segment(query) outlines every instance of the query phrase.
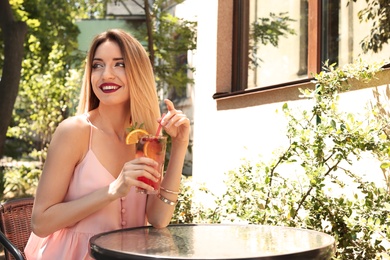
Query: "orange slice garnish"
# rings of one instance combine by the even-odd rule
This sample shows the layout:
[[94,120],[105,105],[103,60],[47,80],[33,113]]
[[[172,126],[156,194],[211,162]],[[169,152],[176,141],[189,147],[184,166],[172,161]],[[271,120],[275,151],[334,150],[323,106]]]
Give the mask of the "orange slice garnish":
[[126,144],[133,144],[138,143],[138,142],[140,139],[142,137],[149,134],[146,130],[142,129],[135,129],[128,133],[126,137]]
[[162,161],[165,159],[161,156],[163,156],[163,151],[165,151],[165,145],[166,145],[165,141],[160,141],[156,138],[151,137],[145,144],[143,149],[145,156],[153,159],[157,161]]

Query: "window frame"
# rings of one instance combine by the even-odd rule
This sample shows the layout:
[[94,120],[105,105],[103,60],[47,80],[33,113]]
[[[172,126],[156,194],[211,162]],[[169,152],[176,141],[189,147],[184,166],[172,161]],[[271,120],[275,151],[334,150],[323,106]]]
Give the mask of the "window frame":
[[267,91],[278,88],[301,84],[309,82],[313,79],[312,75],[320,72],[321,68],[321,50],[320,46],[321,40],[321,32],[320,28],[321,24],[321,0],[308,0],[308,49],[307,74],[307,78],[299,80],[285,82],[260,88],[246,89],[248,78],[248,69],[249,61],[248,54],[249,32],[249,20],[250,0],[233,0],[232,35],[232,63],[231,86],[230,92],[215,93],[213,96],[214,99],[218,99],[245,94]]

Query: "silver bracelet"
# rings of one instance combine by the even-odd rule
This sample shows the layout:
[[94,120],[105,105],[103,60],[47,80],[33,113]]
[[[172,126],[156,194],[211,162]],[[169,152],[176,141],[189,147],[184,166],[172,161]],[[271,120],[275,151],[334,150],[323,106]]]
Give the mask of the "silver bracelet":
[[175,195],[179,195],[180,191],[175,192],[177,191],[172,191],[167,189],[162,186],[160,186],[160,189],[168,193],[175,194]]
[[157,196],[161,201],[169,205],[174,206],[176,205],[177,201],[176,199],[176,201],[172,201],[166,198],[159,193],[158,192]]

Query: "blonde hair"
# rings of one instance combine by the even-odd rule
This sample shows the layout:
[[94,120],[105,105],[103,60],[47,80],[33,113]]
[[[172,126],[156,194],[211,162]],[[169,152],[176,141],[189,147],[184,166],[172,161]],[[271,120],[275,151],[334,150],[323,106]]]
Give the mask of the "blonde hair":
[[144,124],[144,127],[149,133],[154,134],[157,128],[157,120],[160,116],[159,102],[156,90],[154,74],[148,55],[143,46],[133,37],[125,31],[118,29],[113,29],[104,32],[96,36],[93,40],[87,56],[83,81],[78,108],[78,114],[82,114],[91,111],[99,106],[99,101],[92,89],[91,80],[92,63],[96,50],[102,42],[111,41],[116,42],[119,46],[124,59],[127,81],[130,91],[130,119],[133,125],[137,122],[137,125]]

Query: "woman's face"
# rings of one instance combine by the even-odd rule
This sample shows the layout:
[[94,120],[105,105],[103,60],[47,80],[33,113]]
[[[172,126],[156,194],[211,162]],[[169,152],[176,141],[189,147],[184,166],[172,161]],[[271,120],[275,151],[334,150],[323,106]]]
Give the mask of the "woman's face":
[[96,50],[92,63],[91,80],[92,87],[95,94],[100,101],[100,105],[117,105],[129,102],[129,87],[126,80],[124,60],[118,44],[112,41],[105,41],[99,45],[99,46]]

